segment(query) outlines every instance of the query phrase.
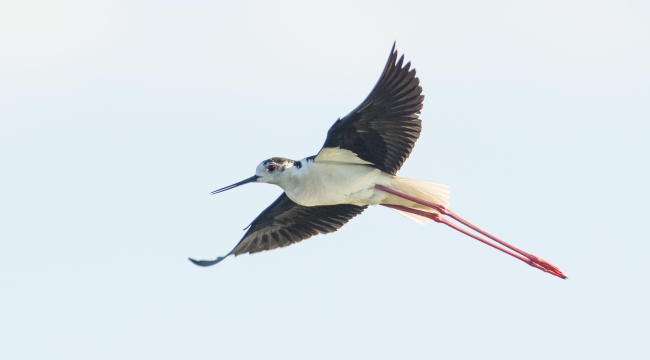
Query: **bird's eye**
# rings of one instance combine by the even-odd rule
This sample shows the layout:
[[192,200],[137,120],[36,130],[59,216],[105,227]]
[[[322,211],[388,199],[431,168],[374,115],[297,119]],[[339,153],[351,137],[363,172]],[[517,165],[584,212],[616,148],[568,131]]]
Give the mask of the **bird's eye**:
[[266,169],[269,172],[274,172],[276,170],[276,166],[272,164],[271,164],[267,166]]

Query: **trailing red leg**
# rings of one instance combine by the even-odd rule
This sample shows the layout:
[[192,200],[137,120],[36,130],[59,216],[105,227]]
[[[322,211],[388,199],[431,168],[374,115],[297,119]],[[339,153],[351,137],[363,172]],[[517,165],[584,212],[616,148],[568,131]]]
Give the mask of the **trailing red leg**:
[[[425,217],[446,225],[488,245],[520,260],[534,267],[563,279],[567,278],[558,268],[543,259],[515,247],[505,242],[470,223],[443,206],[432,203],[386,187],[381,185],[375,185],[376,188],[394,195],[414,202],[432,208],[441,214],[431,213],[399,205],[383,204],[384,206]],[[487,237],[502,246],[497,245],[450,222],[440,215],[446,215],[477,232]]]

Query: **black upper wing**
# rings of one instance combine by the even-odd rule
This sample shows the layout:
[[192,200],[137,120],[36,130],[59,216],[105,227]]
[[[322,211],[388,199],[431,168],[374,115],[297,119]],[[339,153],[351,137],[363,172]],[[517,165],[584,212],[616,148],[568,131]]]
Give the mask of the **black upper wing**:
[[361,159],[371,163],[375,167],[383,171],[394,175],[400,168],[412,150],[421,130],[421,122],[418,118],[424,97],[415,70],[410,70],[410,62],[403,66],[404,58],[403,54],[397,61],[397,52],[394,44],[387,62],[380,78],[368,97],[355,109],[343,118],[336,121],[330,129],[321,152],[325,151],[329,148],[338,148],[352,151]]
[[211,261],[189,259],[199,266],[210,266],[219,262],[229,255],[237,255],[245,253],[254,253],[290,245],[320,233],[324,234],[336,231],[351,219],[368,207],[346,204],[308,207],[299,205],[289,199],[284,192],[252,222],[249,229],[239,243],[229,254]]

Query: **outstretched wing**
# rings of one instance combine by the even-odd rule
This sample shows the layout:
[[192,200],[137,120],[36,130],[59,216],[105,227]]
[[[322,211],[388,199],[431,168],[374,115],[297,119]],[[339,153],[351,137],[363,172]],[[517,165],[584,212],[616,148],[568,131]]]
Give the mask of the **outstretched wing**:
[[397,61],[397,52],[394,44],[387,62],[380,78],[368,97],[353,111],[341,119],[337,120],[329,130],[326,140],[315,161],[334,161],[369,164],[383,171],[394,175],[399,169],[410,154],[421,131],[421,122],[418,118],[424,97],[415,70],[410,68],[410,62],[403,66],[404,58],[403,54]]
[[288,246],[318,234],[324,234],[336,231],[351,219],[368,207],[346,204],[308,207],[295,204],[284,192],[252,222],[249,229],[234,249],[226,255],[215,260],[199,260],[189,259],[195,264],[201,266],[210,266],[219,262],[228,256],[246,253],[253,253]]

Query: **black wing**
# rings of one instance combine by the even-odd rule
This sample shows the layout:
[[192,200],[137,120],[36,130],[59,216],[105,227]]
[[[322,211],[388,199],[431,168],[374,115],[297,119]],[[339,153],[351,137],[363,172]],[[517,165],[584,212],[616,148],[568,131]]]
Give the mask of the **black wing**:
[[346,204],[323,206],[314,206],[308,207],[295,204],[284,192],[252,222],[249,229],[234,249],[226,255],[210,261],[189,259],[195,264],[201,266],[210,266],[219,262],[229,255],[237,255],[245,253],[253,253],[291,245],[318,234],[324,234],[336,231],[351,219],[368,207]]
[[[418,118],[424,97],[415,70],[410,70],[410,62],[403,66],[404,58],[403,54],[397,61],[397,52],[394,44],[382,74],[376,85],[366,99],[355,109],[343,118],[336,121],[328,132],[327,138],[320,153],[322,159],[331,157],[324,154],[329,150],[338,148],[351,151],[360,159],[370,163],[375,167],[383,171],[394,175],[400,168],[412,150],[421,130],[421,122]],[[320,161],[318,156],[315,161]]]

